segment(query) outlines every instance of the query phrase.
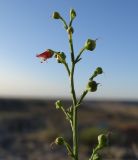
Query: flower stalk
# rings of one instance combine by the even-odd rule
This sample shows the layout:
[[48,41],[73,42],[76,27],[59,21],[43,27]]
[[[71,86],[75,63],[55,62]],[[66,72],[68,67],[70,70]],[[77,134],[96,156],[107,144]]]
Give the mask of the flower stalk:
[[[74,77],[74,73],[76,64],[82,59],[81,57],[85,50],[92,51],[96,48],[96,40],[88,39],[76,57],[75,56],[73,44],[73,34],[74,30],[72,26],[73,21],[76,17],[76,13],[74,9],[70,9],[70,21],[68,25],[67,23],[64,19],[58,12],[54,12],[52,16],[54,19],[59,20],[63,23],[65,30],[67,31],[69,44],[70,52],[71,64],[70,68],[66,60],[66,54],[63,52],[59,52],[48,49],[48,50],[36,56],[44,61],[54,56],[56,58],[57,62],[64,65],[69,77],[70,85],[70,91],[72,99],[72,105],[66,110],[63,106],[60,100],[59,100],[55,103],[56,107],[56,109],[58,109],[62,110],[65,115],[67,120],[69,120],[72,131],[72,147],[67,143],[63,137],[59,137],[55,140],[55,144],[60,145],[64,145],[68,151],[68,155],[74,160],[79,160],[79,155],[78,150],[79,146],[78,141],[78,110],[81,104],[88,92],[94,92],[97,90],[98,86],[99,83],[98,83],[92,79],[96,78],[99,75],[103,73],[103,71],[101,67],[97,67],[93,74],[90,77],[85,89],[81,95],[80,98],[77,98],[75,90]],[[106,137],[102,134],[103,135],[98,136],[98,144],[93,150],[92,154],[89,159],[90,160],[99,160],[98,158],[100,157],[98,151],[107,145],[105,145],[106,141]]]
[[78,130],[77,121],[78,117],[77,114],[77,110],[76,106],[77,102],[76,95],[74,87],[74,71],[75,67],[74,54],[73,43],[72,39],[72,35],[70,32],[69,37],[69,42],[70,46],[71,58],[72,64],[71,69],[70,80],[71,88],[71,92],[73,104],[73,127],[72,125],[73,129],[72,127],[73,137],[73,146],[74,160],[78,160]]

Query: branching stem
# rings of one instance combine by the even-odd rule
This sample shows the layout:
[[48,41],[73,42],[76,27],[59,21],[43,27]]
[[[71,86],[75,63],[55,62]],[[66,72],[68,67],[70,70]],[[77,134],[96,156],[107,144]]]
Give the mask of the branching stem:
[[69,34],[69,42],[70,46],[71,58],[72,65],[71,66],[70,78],[71,92],[73,104],[73,124],[72,128],[73,136],[73,152],[74,156],[73,158],[74,160],[78,160],[78,133],[77,118],[77,107],[76,109],[77,100],[75,91],[74,86],[74,72],[75,66],[74,55],[73,42],[72,38],[72,34]]

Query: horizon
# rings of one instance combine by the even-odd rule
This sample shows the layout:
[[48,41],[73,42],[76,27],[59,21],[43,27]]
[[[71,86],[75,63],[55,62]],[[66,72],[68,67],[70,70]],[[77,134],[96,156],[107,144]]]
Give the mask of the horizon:
[[[38,101],[36,100],[41,101],[56,101],[58,99],[62,99],[62,101],[70,101],[70,102],[72,101],[71,98],[67,97],[52,97],[54,98],[48,97],[27,97],[29,96],[23,97],[24,96],[20,97],[15,96],[17,97],[10,97],[12,96],[6,97],[6,96],[4,97],[0,97],[0,100],[23,100],[27,101],[25,100],[29,101],[27,100],[32,101]],[[113,102],[118,103],[138,103],[138,100],[136,99],[117,99],[111,98],[113,99],[109,98],[110,99],[106,98],[101,99],[103,98],[86,98],[84,101],[84,103],[87,102],[85,103],[90,102],[100,102],[98,103],[103,102],[107,102],[111,103],[109,102],[113,103],[111,102],[115,103]]]

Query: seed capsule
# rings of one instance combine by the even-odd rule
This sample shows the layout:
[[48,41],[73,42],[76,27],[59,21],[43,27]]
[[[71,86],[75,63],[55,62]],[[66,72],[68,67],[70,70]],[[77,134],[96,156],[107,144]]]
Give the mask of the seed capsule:
[[85,49],[92,51],[96,48],[96,40],[88,39],[85,43]]
[[97,81],[89,81],[87,85],[87,90],[91,92],[95,92],[97,89],[98,83],[95,82]]
[[55,106],[56,104],[56,109],[60,109],[62,106],[62,104],[60,100],[58,100],[57,102],[56,100]]
[[66,56],[64,52],[60,52],[56,54],[55,57],[56,58],[58,63],[64,63],[66,58]]
[[102,74],[103,72],[103,71],[101,67],[97,67],[96,70],[97,75],[98,74]]
[[70,17],[72,21],[76,16],[76,13],[74,9],[71,9],[70,12]]
[[59,13],[58,12],[54,12],[52,16],[52,18],[56,19],[60,19],[61,17]]
[[63,145],[64,143],[64,138],[62,137],[58,137],[57,139],[56,137],[55,144],[59,145]]

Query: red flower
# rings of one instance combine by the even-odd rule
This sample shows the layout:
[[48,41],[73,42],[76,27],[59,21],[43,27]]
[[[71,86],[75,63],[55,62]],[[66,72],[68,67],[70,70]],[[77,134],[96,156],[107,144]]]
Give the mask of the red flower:
[[46,51],[40,54],[38,54],[35,56],[41,59],[41,63],[44,63],[42,62],[47,60],[47,59],[52,57],[54,53],[50,50],[46,50]]

